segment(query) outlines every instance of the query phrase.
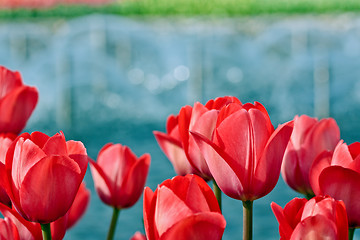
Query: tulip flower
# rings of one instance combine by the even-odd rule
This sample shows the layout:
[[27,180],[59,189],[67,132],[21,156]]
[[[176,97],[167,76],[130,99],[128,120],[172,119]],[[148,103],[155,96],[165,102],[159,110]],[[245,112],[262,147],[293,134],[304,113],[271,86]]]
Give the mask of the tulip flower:
[[2,219],[0,219],[0,239],[13,240],[20,240],[19,234],[17,229],[15,225],[10,219],[6,218]]
[[0,133],[0,183],[0,202],[6,205],[11,207],[11,201],[9,197],[6,192],[6,176],[5,178],[6,174],[5,164],[6,154],[9,147],[16,137],[17,136],[11,133],[3,134],[5,133]]
[[70,208],[77,193],[86,171],[88,161],[85,147],[81,142],[71,141],[66,141],[62,132],[50,137],[43,133],[39,132],[34,132],[31,134],[25,133],[19,136],[11,145],[7,153],[5,166],[7,183],[6,190],[16,210],[27,220],[37,222],[47,228],[43,230],[49,237],[50,229],[49,223],[53,222],[66,214]]
[[146,240],[146,236],[141,233],[138,231],[129,239],[132,240]]
[[0,133],[8,133],[19,134],[25,126],[26,123],[34,109],[37,103],[38,99],[38,92],[36,88],[24,85],[21,76],[19,72],[13,72],[6,68],[2,66],[0,66],[0,124]]
[[104,203],[113,207],[114,209],[112,220],[108,235],[108,239],[113,239],[116,224],[120,209],[128,208],[134,205],[139,199],[144,188],[150,164],[150,154],[145,154],[138,158],[136,156],[127,146],[123,146],[120,144],[113,144],[109,143],[101,149],[98,155],[97,162],[90,160],[90,166],[96,190],[100,198]]
[[310,171],[310,182],[316,195],[329,195],[338,200],[342,200],[345,204],[349,223],[349,227],[353,232],[355,228],[360,227],[360,205],[357,203],[360,196],[360,191],[359,187],[360,181],[360,169],[359,165],[360,157],[360,142],[356,142],[348,146],[341,140],[336,147],[332,156],[330,155],[324,155],[315,160]]
[[202,153],[213,176],[220,189],[227,195],[232,198],[238,199],[243,201],[244,210],[243,214],[246,219],[244,223],[244,239],[252,239],[252,204],[253,200],[263,197],[271,191],[275,186],[279,178],[281,165],[284,152],[289,140],[293,128],[292,121],[279,126],[275,131],[272,125],[268,114],[265,108],[256,101],[254,105],[249,103],[243,105],[235,103],[229,104],[220,110],[217,120],[216,127],[213,136],[209,138],[199,133],[191,132]]
[[345,206],[342,201],[338,201],[328,196],[322,197],[317,196],[308,201],[305,199],[295,198],[288,203],[283,210],[280,206],[273,202],[271,206],[279,225],[280,238],[283,240],[290,240],[301,239],[305,240],[322,239],[331,239],[344,240],[348,239],[348,231],[347,227],[348,223]]
[[195,175],[188,175],[184,176],[177,176],[170,180],[167,180],[160,184],[154,192],[146,186],[144,193],[144,207],[143,205],[145,231],[148,240],[167,239],[185,239],[214,240],[221,239],[225,228],[226,222],[220,211],[217,201],[211,189],[202,178]]
[[294,129],[284,155],[281,172],[284,180],[288,185],[296,191],[301,193],[311,198],[314,194],[309,181],[309,176],[310,168],[315,158],[324,151],[333,151],[340,139],[340,131],[338,126],[334,119],[330,118],[318,121],[316,118],[312,118],[305,115],[298,117],[297,115],[294,119]]

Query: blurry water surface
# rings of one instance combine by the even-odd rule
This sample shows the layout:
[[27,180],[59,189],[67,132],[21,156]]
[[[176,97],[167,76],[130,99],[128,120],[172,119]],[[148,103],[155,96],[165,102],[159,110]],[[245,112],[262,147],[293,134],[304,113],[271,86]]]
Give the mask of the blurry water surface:
[[[265,105],[275,126],[291,119],[296,115],[306,114],[311,116],[336,118],[341,130],[341,137],[348,143],[359,140],[360,112],[360,18],[352,15],[298,16],[265,16],[253,18],[125,18],[114,16],[93,15],[65,21],[61,19],[31,22],[0,22],[0,64],[21,72],[25,83],[37,86],[40,93],[39,103],[28,124],[26,131],[40,130],[50,135],[62,130],[67,138],[84,142],[90,156],[95,159],[102,146],[109,142],[126,144],[139,156],[147,152],[151,154],[152,160],[147,185],[154,190],[161,182],[175,175],[171,165],[159,148],[152,134],[153,130],[165,131],[166,118],[170,114],[177,114],[181,106],[199,101],[204,103],[211,98],[233,94],[243,102],[258,101]],[[101,203],[94,190],[89,170],[84,180],[92,192],[90,207],[81,222],[67,233],[65,239],[105,239],[112,212],[111,208]],[[277,222],[270,209],[270,203],[274,201],[283,206],[294,197],[299,196],[280,180],[272,193],[254,203],[254,239],[279,239]],[[135,231],[143,231],[142,218],[142,198],[134,207],[121,212],[115,239],[129,239]],[[242,203],[224,196],[223,212],[227,222],[224,239],[238,239],[242,233]]]

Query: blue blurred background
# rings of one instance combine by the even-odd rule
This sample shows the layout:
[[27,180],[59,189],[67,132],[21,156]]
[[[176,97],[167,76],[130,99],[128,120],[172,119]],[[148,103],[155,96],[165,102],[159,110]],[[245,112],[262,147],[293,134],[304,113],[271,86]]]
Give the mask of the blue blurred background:
[[[107,15],[90,15],[66,20],[60,19],[27,22],[23,21],[0,22],[0,64],[14,70],[20,71],[26,84],[36,86],[40,93],[39,103],[24,131],[42,131],[51,136],[62,129],[67,139],[81,140],[87,148],[89,154],[94,160],[102,146],[109,142],[126,144],[139,156],[145,153],[151,153],[152,161],[147,184],[152,189],[175,174],[171,165],[159,148],[152,134],[153,130],[165,131],[166,118],[170,114],[177,114],[181,107],[199,101],[203,103],[212,98],[227,95],[237,96],[242,102],[259,101],[267,108],[274,126],[290,120],[296,115],[305,114],[321,118],[332,117],[339,123],[342,138],[348,143],[359,140],[360,120],[360,17],[350,14],[330,15],[268,16],[229,18],[195,17],[188,18],[174,17],[161,18],[151,17],[124,17]],[[80,223],[68,232],[65,239],[105,239],[112,212],[111,208],[103,204],[95,193],[91,176],[88,170],[85,180],[92,193],[91,203],[85,216]],[[274,201],[282,206],[298,195],[283,183],[281,179],[272,193],[254,203],[254,239],[279,239],[278,224],[270,209],[270,203]],[[121,212],[115,239],[128,239],[138,230],[143,232],[142,217],[142,198],[134,207]],[[242,235],[242,203],[224,196],[223,212],[227,222],[224,239],[235,239]]]

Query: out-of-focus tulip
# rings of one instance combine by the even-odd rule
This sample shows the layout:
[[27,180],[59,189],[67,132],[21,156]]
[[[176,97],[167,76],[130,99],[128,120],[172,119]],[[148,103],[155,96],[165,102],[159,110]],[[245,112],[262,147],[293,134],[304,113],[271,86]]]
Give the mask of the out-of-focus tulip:
[[298,117],[297,115],[294,119],[294,129],[284,155],[282,166],[282,177],[289,186],[295,190],[305,195],[310,196],[314,194],[309,181],[309,176],[310,168],[315,158],[324,151],[332,152],[340,139],[340,131],[338,126],[334,119],[330,118],[318,121],[316,118],[312,118],[305,115]]
[[66,141],[62,132],[50,137],[40,132],[34,132],[31,134],[25,133],[19,136],[11,145],[7,153],[5,166],[7,175],[7,183],[6,190],[15,208],[25,219],[43,224],[50,223],[63,216],[67,213],[71,206],[77,193],[86,171],[88,161],[85,147],[81,142],[71,141]]
[[13,240],[21,240],[17,229],[15,225],[10,219],[5,217],[4,219],[0,219],[0,239]]
[[26,123],[34,109],[37,103],[38,99],[38,92],[36,88],[24,85],[21,76],[19,72],[13,72],[6,68],[0,65],[0,129],[0,133],[10,133],[19,134],[24,128]]
[[281,240],[290,240],[301,239],[305,240],[322,239],[333,239],[342,240],[348,239],[348,221],[345,206],[342,201],[338,201],[328,196],[326,197],[318,197],[313,198],[308,201],[304,199],[295,198],[288,203],[283,210],[280,206],[273,202],[271,206],[276,218],[279,223],[279,229]]
[[132,240],[146,240],[146,236],[140,232],[138,231],[129,239]]
[[229,104],[220,110],[213,136],[209,138],[199,133],[191,132],[199,147],[216,182],[221,190],[230,197],[244,201],[252,201],[268,194],[275,186],[279,178],[281,165],[284,152],[289,140],[293,128],[291,122],[279,126],[275,131],[272,125],[268,114],[265,108],[256,101],[254,105],[249,103],[243,105],[234,103]]
[[147,177],[150,164],[150,154],[145,154],[138,158],[136,156],[128,147],[120,144],[106,144],[100,151],[98,155],[97,162],[90,160],[90,166],[96,190],[101,200],[106,204],[119,209],[127,208],[133,206],[139,199],[144,188]]
[[144,192],[144,222],[147,240],[168,239],[187,239],[212,240],[221,239],[225,228],[226,222],[223,216],[221,215],[219,206],[213,192],[203,179],[195,175],[188,175],[184,176],[178,176],[164,182],[158,186],[155,192],[147,187]]
[[204,158],[203,157],[196,143],[188,131],[195,131],[209,138],[213,135],[213,132],[216,125],[216,120],[219,113],[219,110],[230,103],[242,103],[235,97],[226,96],[207,101],[205,106],[198,102],[194,103],[194,107],[190,106],[185,106],[181,108],[178,116],[170,115],[167,121],[167,133],[153,131],[158,143],[165,154],[169,159],[173,165],[175,170],[178,175],[185,175],[191,173],[197,174],[206,180],[212,179],[213,178]]
[[85,183],[83,182],[80,186],[73,203],[70,209],[69,208],[67,223],[67,228],[70,228],[76,224],[84,214],[85,213],[90,201],[90,192],[86,187]]
[[9,197],[6,192],[6,173],[5,164],[6,154],[9,147],[16,137],[17,136],[11,133],[4,134],[6,133],[0,133],[0,202],[8,206],[11,206],[11,201]]
[[349,224],[350,228],[360,227],[360,207],[358,200],[360,197],[360,190],[359,186],[360,182],[360,142],[356,142],[348,146],[341,140],[336,147],[332,156],[330,155],[324,155],[315,160],[310,171],[310,183],[316,195],[329,195],[338,200],[342,200],[345,204],[348,216]]

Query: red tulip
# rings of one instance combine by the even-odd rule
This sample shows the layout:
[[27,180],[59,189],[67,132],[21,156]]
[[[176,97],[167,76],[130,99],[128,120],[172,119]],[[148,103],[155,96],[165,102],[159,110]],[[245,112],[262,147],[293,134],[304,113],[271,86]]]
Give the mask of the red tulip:
[[296,198],[292,200],[282,209],[280,206],[273,202],[271,205],[273,211],[279,223],[279,229],[281,240],[293,240],[300,239],[304,240],[323,239],[328,239],[341,240],[348,239],[348,219],[347,219],[345,206],[342,201],[337,201],[328,196],[326,197],[315,197],[309,200]]
[[360,205],[357,203],[360,196],[360,142],[356,142],[348,146],[341,140],[336,147],[332,156],[329,154],[325,154],[315,160],[310,171],[310,182],[316,195],[329,195],[335,199],[344,201],[349,219],[349,227],[353,228],[356,227],[360,227]]
[[144,222],[147,240],[168,239],[187,239],[210,240],[221,239],[225,228],[226,222],[224,218],[221,214],[219,206],[213,192],[203,179],[195,175],[188,175],[184,176],[178,176],[164,182],[158,186],[155,192],[147,187],[144,192]]
[[129,239],[132,240],[146,240],[146,236],[141,233],[138,231]]
[[80,186],[73,203],[71,207],[68,212],[67,227],[68,228],[70,228],[76,224],[84,214],[89,204],[90,198],[90,192],[86,187],[85,183],[83,182]]
[[255,105],[248,103],[244,105],[232,103],[221,109],[217,121],[216,128],[213,135],[210,139],[198,133],[191,132],[198,145],[216,182],[221,190],[230,197],[244,201],[252,201],[268,194],[275,186],[278,181],[283,154],[288,143],[292,130],[292,122],[281,125],[275,131],[271,123],[266,109],[259,103],[255,102]]
[[7,151],[11,144],[14,140],[16,137],[16,135],[9,133],[5,134],[4,133],[0,134],[0,184],[0,202],[8,206],[11,206],[11,201],[9,197],[6,192],[6,177],[5,160]]
[[96,190],[100,198],[105,204],[118,208],[127,208],[133,206],[139,199],[144,188],[150,164],[150,154],[145,154],[138,158],[135,155],[127,146],[123,146],[120,144],[106,144],[100,151],[96,162],[90,159],[90,166]]
[[5,166],[7,174],[7,192],[15,208],[25,219],[43,224],[52,222],[66,214],[73,202],[86,171],[88,161],[85,147],[81,142],[71,141],[66,141],[62,132],[50,137],[40,132],[35,132],[31,134],[25,133],[19,136],[12,144],[7,153]]
[[212,136],[216,124],[216,120],[220,109],[230,103],[242,104],[237,98],[225,96],[208,101],[205,106],[198,102],[194,103],[194,107],[188,106],[182,107],[178,116],[171,115],[168,119],[167,124],[167,134],[156,131],[153,132],[161,148],[172,163],[178,175],[185,175],[191,173],[197,174],[206,180],[212,179],[213,178],[207,165],[196,143],[188,131],[195,131],[209,138]]
[[21,132],[34,109],[37,103],[38,99],[38,92],[36,88],[24,85],[22,81],[21,76],[19,72],[13,72],[9,70],[2,66],[0,66],[0,113],[1,111],[0,120],[0,133],[12,133],[17,134]]
[[297,115],[294,119],[294,129],[284,155],[282,166],[282,174],[283,178],[288,185],[296,191],[306,195],[314,195],[309,180],[309,174],[310,168],[315,158],[321,153],[325,151],[333,151],[340,138],[340,131],[338,126],[334,119],[330,118],[318,121],[316,118],[312,118],[305,115],[298,117]]

